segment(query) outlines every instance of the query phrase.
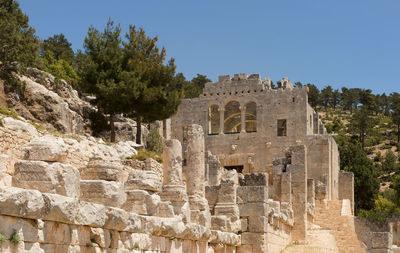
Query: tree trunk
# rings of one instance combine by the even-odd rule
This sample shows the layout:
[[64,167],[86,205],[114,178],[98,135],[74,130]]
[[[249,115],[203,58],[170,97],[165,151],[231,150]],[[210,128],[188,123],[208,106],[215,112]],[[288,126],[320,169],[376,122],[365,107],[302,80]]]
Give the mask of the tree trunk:
[[111,136],[110,140],[111,142],[115,142],[115,131],[114,118],[114,114],[110,114],[109,118],[111,130]]
[[140,116],[137,116],[136,119],[137,128],[136,137],[136,142],[137,144],[141,144],[141,134],[142,136],[141,129],[141,121]]

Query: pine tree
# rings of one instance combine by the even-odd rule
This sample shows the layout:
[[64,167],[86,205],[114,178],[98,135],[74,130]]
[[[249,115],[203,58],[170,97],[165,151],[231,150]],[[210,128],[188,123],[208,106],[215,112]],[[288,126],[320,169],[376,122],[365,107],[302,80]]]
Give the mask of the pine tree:
[[82,63],[80,70],[81,80],[80,87],[86,92],[95,94],[96,98],[95,102],[104,113],[109,114],[109,118],[111,129],[111,141],[114,142],[115,140],[114,115],[120,113],[127,112],[128,108],[128,103],[131,98],[132,90],[131,88],[135,86],[135,79],[125,75],[121,75],[122,69],[122,61],[123,57],[120,34],[121,30],[118,24],[116,27],[113,22],[109,20],[104,32],[100,32],[94,28],[90,27],[84,43],[85,52],[87,56],[86,61]]
[[17,87],[21,87],[21,83],[13,76],[13,72],[24,72],[25,68],[29,66],[36,66],[37,62],[39,46],[39,41],[35,34],[35,30],[29,26],[28,17],[21,10],[17,1],[13,0],[0,0],[0,74],[0,78],[5,80],[7,84]]
[[322,90],[321,91],[321,97],[323,104],[326,110],[327,106],[328,107],[332,100],[333,92],[332,87],[328,85]]
[[141,130],[140,126],[142,121],[151,122],[155,120],[163,120],[175,113],[184,94],[182,79],[175,76],[175,68],[174,59],[170,59],[167,64],[163,64],[166,59],[166,52],[165,48],[159,49],[156,43],[158,39],[157,37],[152,38],[148,37],[142,28],[136,29],[136,26],[130,26],[128,34],[126,36],[127,41],[123,43],[123,52],[124,56],[123,63],[123,67],[124,73],[137,81],[134,90],[135,99],[130,100],[130,108],[136,114],[137,130],[136,142],[141,145]]
[[314,109],[315,108],[316,108],[319,103],[320,99],[320,92],[318,88],[313,84],[307,84],[308,89],[309,87],[308,97],[308,101]]
[[74,52],[71,47],[71,44],[66,38],[63,34],[56,34],[42,42],[40,55],[43,57],[47,50],[48,51],[52,52],[52,54],[55,60],[61,60],[61,59],[66,61],[71,65],[73,64],[74,58]]

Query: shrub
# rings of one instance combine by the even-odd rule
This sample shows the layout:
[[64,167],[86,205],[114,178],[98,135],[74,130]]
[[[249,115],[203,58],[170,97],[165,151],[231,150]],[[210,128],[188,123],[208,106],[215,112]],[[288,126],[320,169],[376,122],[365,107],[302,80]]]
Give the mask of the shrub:
[[7,239],[6,235],[1,233],[0,234],[0,245],[6,241]]
[[0,107],[0,113],[4,115],[9,116],[16,119],[17,117],[18,119],[18,114],[16,112],[13,108],[10,108]]
[[151,128],[148,135],[147,136],[147,149],[154,152],[158,154],[161,154],[163,149],[162,142],[162,138],[159,133],[157,129],[158,128],[152,127],[154,128]]
[[381,150],[387,149],[391,149],[393,147],[391,145],[387,144],[384,145],[378,148]]
[[162,161],[162,157],[158,154],[153,151],[148,150],[144,149],[139,149],[137,154],[127,158],[128,159],[134,159],[142,161],[144,161],[149,158],[151,158],[161,163]]
[[15,245],[19,244],[21,240],[19,235],[15,229],[14,229],[11,235],[10,236],[9,241]]
[[389,217],[393,215],[394,214],[400,214],[400,210],[396,205],[396,204],[387,198],[381,195],[379,195],[377,199],[375,201],[375,205],[373,209],[369,210],[360,210],[358,216],[367,218],[368,219],[376,223],[381,224],[385,223]]

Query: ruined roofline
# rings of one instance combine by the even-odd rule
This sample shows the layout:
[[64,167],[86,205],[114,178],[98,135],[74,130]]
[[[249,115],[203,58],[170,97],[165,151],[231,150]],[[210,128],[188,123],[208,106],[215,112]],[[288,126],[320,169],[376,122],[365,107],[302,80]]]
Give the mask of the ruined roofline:
[[[214,96],[225,95],[224,92],[228,92],[226,94],[234,92],[234,94],[245,93],[253,93],[267,91],[288,90],[299,89],[294,87],[290,80],[286,77],[282,78],[280,87],[276,89],[272,89],[272,82],[270,78],[265,78],[261,80],[260,74],[252,74],[248,75],[244,73],[236,74],[232,77],[229,75],[222,75],[218,77],[218,82],[210,82],[206,83],[202,96]],[[308,87],[302,87],[305,89],[308,91]]]

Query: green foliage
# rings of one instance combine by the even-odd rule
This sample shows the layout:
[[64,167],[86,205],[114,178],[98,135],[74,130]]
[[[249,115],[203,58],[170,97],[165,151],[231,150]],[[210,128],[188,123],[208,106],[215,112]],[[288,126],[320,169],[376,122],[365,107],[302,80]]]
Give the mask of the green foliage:
[[149,158],[151,158],[161,163],[162,161],[162,157],[158,154],[153,151],[148,150],[144,149],[140,149],[136,151],[138,152],[137,154],[130,157],[127,157],[127,159],[134,159],[142,161],[144,161]]
[[43,66],[43,70],[50,73],[56,77],[56,84],[60,79],[64,79],[67,83],[75,87],[77,87],[79,80],[79,79],[78,75],[70,64],[66,60],[62,59],[57,60],[51,51],[45,51],[42,60]]
[[387,151],[384,159],[381,165],[383,171],[388,173],[393,172],[397,170],[397,163],[396,165],[397,158],[391,150]]
[[184,89],[185,98],[192,98],[199,97],[201,93],[202,94],[205,84],[205,83],[210,82],[212,81],[205,76],[206,75],[197,74],[197,76],[193,78],[190,82],[185,82]]
[[393,147],[391,145],[387,144],[383,145],[378,148],[381,150],[390,149]]
[[92,134],[97,137],[99,137],[102,132],[111,130],[110,129],[110,127],[105,116],[99,111],[95,112],[91,112],[89,115],[89,117],[91,124]]
[[320,99],[320,92],[318,88],[313,84],[307,84],[307,85],[309,89],[308,97],[308,101],[314,109],[315,108],[316,108],[319,103]]
[[[379,224],[382,224],[386,222],[388,218],[394,214],[400,214],[400,208],[391,200],[381,195],[379,195],[377,199],[374,202],[374,207],[370,210],[360,210],[358,216],[367,218]],[[389,192],[392,189],[388,189]]]
[[23,89],[23,84],[12,74],[18,72],[24,72],[25,68],[29,66],[36,66],[39,47],[39,40],[35,35],[35,31],[28,23],[28,17],[24,14],[22,12],[17,1],[15,0],[0,0],[0,75],[0,79],[5,80],[7,85],[17,88]]
[[0,245],[5,242],[6,242],[7,238],[5,234],[1,233],[0,234]]
[[379,188],[379,182],[376,175],[372,161],[368,158],[366,154],[361,147],[359,143],[347,141],[345,137],[341,137],[337,139],[339,145],[340,157],[340,168],[343,170],[350,171],[354,173],[354,186],[355,204],[356,210],[363,209],[370,210],[374,205],[374,200],[377,195]]
[[42,57],[49,52],[52,54],[56,62],[57,61],[62,60],[66,61],[69,65],[72,65],[74,60],[74,53],[71,47],[71,43],[67,40],[63,34],[57,34],[50,37],[42,42],[41,47],[40,54]]
[[0,114],[2,114],[13,118],[16,119],[18,118],[18,115],[16,111],[12,108],[10,108],[0,107]]
[[14,229],[11,235],[10,236],[9,241],[15,245],[19,244],[21,240],[19,235],[15,229]]
[[350,123],[349,129],[351,133],[358,135],[359,142],[360,142],[363,149],[365,146],[365,141],[367,136],[371,134],[372,129],[375,124],[376,123],[374,118],[369,115],[369,111],[367,109],[363,108],[361,109],[356,111],[351,120]]
[[158,128],[152,127],[154,128],[151,128],[148,135],[147,136],[147,149],[154,152],[158,154],[162,154],[163,148],[162,138],[159,133],[157,129]]

